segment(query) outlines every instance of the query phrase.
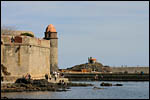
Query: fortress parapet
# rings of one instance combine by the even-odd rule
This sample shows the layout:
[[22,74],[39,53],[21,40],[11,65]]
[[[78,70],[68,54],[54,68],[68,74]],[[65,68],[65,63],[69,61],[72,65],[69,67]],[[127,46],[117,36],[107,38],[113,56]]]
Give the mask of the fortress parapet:
[[50,44],[49,46],[50,43],[51,42],[43,39],[30,37],[28,36],[15,36],[5,35],[1,35],[1,41],[2,41],[4,45],[22,45],[23,47],[23,45],[38,46],[48,48],[50,48]]

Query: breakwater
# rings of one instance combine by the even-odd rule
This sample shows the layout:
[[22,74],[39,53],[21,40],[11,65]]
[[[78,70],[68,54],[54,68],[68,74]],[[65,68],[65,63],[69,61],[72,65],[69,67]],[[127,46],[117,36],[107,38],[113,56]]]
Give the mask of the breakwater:
[[137,74],[129,73],[131,74],[117,73],[102,73],[104,74],[100,73],[64,73],[64,77],[69,79],[69,81],[95,81],[93,80],[102,81],[149,81],[149,74]]
[[125,71],[129,73],[139,73],[144,72],[145,73],[149,73],[149,67],[135,67],[129,66],[131,67],[127,66],[129,67],[110,67],[113,74],[114,73],[124,73]]

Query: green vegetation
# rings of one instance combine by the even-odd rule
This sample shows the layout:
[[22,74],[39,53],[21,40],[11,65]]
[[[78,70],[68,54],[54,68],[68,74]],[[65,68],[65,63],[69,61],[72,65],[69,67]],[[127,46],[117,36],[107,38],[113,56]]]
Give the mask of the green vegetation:
[[21,33],[21,35],[33,37],[35,36],[30,33]]

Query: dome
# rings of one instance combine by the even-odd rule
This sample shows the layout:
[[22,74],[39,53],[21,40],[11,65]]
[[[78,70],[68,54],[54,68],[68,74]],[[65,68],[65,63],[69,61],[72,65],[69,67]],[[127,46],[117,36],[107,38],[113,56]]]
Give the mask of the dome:
[[56,32],[56,31],[55,27],[51,24],[49,24],[46,29],[46,32]]

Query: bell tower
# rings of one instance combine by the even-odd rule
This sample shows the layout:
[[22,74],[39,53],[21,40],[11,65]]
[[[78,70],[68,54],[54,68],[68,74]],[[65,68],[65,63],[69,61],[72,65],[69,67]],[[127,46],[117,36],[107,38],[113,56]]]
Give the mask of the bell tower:
[[51,74],[56,71],[58,71],[58,42],[57,33],[55,27],[51,24],[49,24],[46,29],[45,35],[44,39],[49,40],[50,40],[50,72]]

